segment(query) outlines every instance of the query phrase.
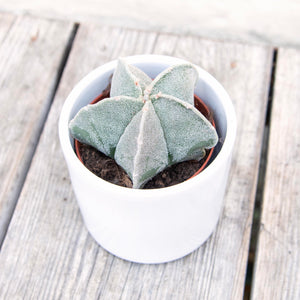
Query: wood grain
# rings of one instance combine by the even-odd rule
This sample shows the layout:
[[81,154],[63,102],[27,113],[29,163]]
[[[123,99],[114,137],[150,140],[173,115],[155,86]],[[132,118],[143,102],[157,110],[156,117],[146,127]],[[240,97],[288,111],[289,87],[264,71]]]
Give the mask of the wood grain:
[[[5,282],[0,292],[0,297],[52,299],[232,299],[242,299],[243,294],[254,200],[272,57],[272,49],[263,47],[252,47],[240,44],[215,42],[192,37],[183,37],[88,25],[81,25],[75,40],[74,45],[57,94],[16,209],[0,258],[0,282]],[[182,57],[201,65],[216,76],[224,85],[233,99],[238,116],[239,130],[223,213],[215,233],[201,248],[184,258],[170,263],[155,265],[143,265],[127,262],[112,256],[95,243],[83,225],[78,207],[74,198],[59,145],[57,134],[57,124],[60,110],[65,98],[77,81],[90,70],[116,57],[142,53],[168,54]]]
[[0,47],[0,100],[1,104],[0,117],[1,146],[0,155],[0,247],[4,237],[27,171],[38,138],[51,102],[51,97],[57,78],[58,68],[72,29],[72,24],[22,16],[13,18],[7,15],[0,23],[0,40],[2,39]]
[[10,30],[11,26],[13,25],[17,18],[17,17],[12,14],[6,13],[1,12],[0,15],[0,43],[4,43],[3,42],[7,35]]
[[254,288],[252,294],[252,299],[300,299],[300,182],[300,120],[299,116],[300,106],[300,51],[291,49],[280,49],[278,53],[271,121],[268,157],[263,203],[256,262],[255,267]]

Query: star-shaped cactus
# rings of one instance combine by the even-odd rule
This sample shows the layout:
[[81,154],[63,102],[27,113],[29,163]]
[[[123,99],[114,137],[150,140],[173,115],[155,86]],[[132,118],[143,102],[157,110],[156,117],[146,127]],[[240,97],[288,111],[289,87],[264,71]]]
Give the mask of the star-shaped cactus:
[[69,124],[70,131],[73,137],[83,143],[90,145],[115,160],[129,175],[133,183],[133,188],[140,188],[149,180],[168,166],[183,161],[203,158],[206,149],[214,147],[219,139],[215,129],[211,124],[194,106],[194,88],[198,75],[196,69],[190,64],[182,64],[173,66],[161,73],[153,80],[141,70],[127,63],[120,58],[112,79],[110,97],[95,104],[83,107]]

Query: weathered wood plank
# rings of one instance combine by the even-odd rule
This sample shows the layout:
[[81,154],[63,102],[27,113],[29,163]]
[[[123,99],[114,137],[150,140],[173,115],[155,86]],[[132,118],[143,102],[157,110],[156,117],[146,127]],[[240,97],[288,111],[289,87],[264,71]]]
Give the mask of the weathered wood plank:
[[16,20],[18,18],[12,14],[6,13],[0,13],[0,42],[1,44],[7,35],[11,27]]
[[0,41],[2,37],[0,48],[0,100],[1,104],[0,117],[1,146],[0,151],[0,245],[3,239],[22,185],[41,129],[51,101],[51,96],[57,77],[58,68],[60,63],[73,26],[71,23],[52,21],[42,19],[26,17],[19,17],[12,20],[12,16],[7,16],[0,21]]
[[[0,281],[5,280],[0,296],[48,298],[124,299],[241,299],[243,294],[254,198],[268,87],[272,52],[270,48],[254,47],[231,43],[219,43],[191,37],[189,38],[132,31],[121,29],[81,25],[79,30],[61,83],[15,212],[0,258]],[[84,228],[70,185],[66,168],[59,147],[57,132],[57,124],[60,110],[64,100],[73,85],[86,73],[96,66],[116,57],[140,53],[173,54],[190,60],[205,67],[217,77],[229,91],[234,101],[238,115],[239,131],[232,170],[222,218],[215,233],[205,245],[187,257],[170,263],[157,265],[140,265],[124,261],[109,254],[95,243]],[[51,160],[43,160],[46,153],[51,156]]]
[[252,299],[300,299],[300,191],[300,120],[299,116],[300,106],[300,51],[292,49],[280,49],[278,53],[273,104],[272,109],[268,156],[262,212],[255,268],[254,285],[252,293]]

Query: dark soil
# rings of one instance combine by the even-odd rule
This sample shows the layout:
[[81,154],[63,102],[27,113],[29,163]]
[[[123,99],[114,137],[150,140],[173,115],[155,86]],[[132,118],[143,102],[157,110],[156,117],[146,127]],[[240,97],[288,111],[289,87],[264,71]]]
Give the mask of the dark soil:
[[[105,180],[118,185],[125,187],[131,188],[132,184],[131,180],[124,170],[112,159],[108,157],[94,148],[85,144],[81,144],[80,151],[81,157],[85,166],[92,172],[99,177]],[[147,182],[143,189],[148,189],[161,188],[171,186],[182,182],[186,180],[199,170],[204,161],[206,157],[199,162],[197,161],[188,161],[179,163],[172,166],[166,169]]]

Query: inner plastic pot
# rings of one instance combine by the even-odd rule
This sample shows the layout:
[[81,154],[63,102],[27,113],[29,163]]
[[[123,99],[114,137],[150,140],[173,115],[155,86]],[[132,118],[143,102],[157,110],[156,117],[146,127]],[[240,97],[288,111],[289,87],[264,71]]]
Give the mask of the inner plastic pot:
[[[216,128],[212,113],[205,103],[196,95],[194,95],[194,102],[195,108],[199,110],[212,125]],[[192,178],[197,175],[202,171],[203,171],[208,164],[211,158],[213,153],[214,147],[210,149],[206,149],[207,153],[206,154],[205,159],[201,166],[190,178]],[[109,97],[109,91],[110,90],[106,89],[89,104],[94,104],[104,99]],[[75,139],[74,141],[75,143],[75,150],[76,154],[81,162],[84,164],[83,160],[81,156],[81,152],[80,150],[82,143]]]

